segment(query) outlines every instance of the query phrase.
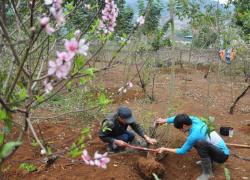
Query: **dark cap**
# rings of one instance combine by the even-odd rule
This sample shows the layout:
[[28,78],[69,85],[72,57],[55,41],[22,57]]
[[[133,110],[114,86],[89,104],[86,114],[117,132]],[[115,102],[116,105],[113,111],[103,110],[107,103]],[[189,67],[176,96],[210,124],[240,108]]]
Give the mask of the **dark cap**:
[[118,108],[117,112],[118,116],[125,120],[126,123],[129,124],[130,124],[136,121],[134,117],[133,118],[132,113],[130,109],[124,106],[122,106]]

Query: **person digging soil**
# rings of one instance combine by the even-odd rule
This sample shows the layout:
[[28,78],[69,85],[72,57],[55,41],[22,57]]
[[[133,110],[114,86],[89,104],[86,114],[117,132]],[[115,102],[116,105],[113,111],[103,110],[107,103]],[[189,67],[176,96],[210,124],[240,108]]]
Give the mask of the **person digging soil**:
[[224,163],[228,159],[230,152],[223,139],[214,131],[209,132],[209,130],[207,126],[202,120],[195,116],[189,116],[185,114],[181,114],[165,119],[160,118],[156,120],[156,123],[161,125],[166,123],[170,124],[174,124],[175,128],[179,129],[184,133],[188,133],[186,141],[181,148],[175,148],[177,149],[163,147],[157,149],[159,153],[166,151],[182,155],[187,153],[192,147],[195,147],[201,159],[202,174],[196,180],[207,180],[213,177],[212,166],[212,162],[214,161],[218,163]]
[[129,126],[139,135],[146,140],[147,143],[151,144],[155,144],[157,141],[154,139],[147,136],[144,132],[143,128],[138,124],[133,116],[131,111],[128,107],[122,106],[118,108],[117,112],[114,113],[110,115],[105,119],[102,122],[101,127],[99,131],[99,136],[102,141],[108,144],[108,151],[111,152],[118,152],[122,150],[124,150],[127,145],[127,143],[131,143],[133,140],[135,136],[132,132],[127,130],[128,126]]

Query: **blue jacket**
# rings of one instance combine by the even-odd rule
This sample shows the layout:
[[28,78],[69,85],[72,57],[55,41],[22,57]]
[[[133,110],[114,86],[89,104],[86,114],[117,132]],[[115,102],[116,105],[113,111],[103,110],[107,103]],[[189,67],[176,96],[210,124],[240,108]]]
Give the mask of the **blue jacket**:
[[[195,144],[198,140],[205,140],[209,142],[214,145],[220,149],[227,155],[229,155],[230,152],[224,141],[215,131],[211,132],[209,136],[208,136],[207,132],[208,128],[206,124],[196,116],[189,116],[192,121],[192,123],[191,127],[189,131],[189,134],[187,138],[185,143],[183,144],[181,148],[177,148],[176,151],[177,154],[186,154]],[[167,118],[166,122],[169,124],[175,123],[174,122],[175,115],[174,117]]]

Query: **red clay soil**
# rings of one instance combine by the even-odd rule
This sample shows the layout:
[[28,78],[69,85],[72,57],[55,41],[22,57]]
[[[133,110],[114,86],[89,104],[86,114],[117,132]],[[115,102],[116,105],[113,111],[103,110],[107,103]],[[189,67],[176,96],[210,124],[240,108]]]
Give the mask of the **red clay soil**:
[[127,103],[131,101],[135,101],[139,99],[144,98],[145,95],[140,91],[139,90],[131,89],[127,89],[127,92],[125,93],[118,93],[118,91],[120,87],[116,87],[114,88],[107,88],[106,91],[110,99],[111,98],[113,100],[112,103],[115,104]]
[[[138,174],[134,163],[131,159],[135,160],[141,156],[137,154],[121,155],[111,155],[111,161],[108,166],[108,169],[102,169],[95,167],[86,165],[79,159],[71,159],[66,156],[58,158],[51,166],[47,167],[45,165],[43,162],[43,158],[40,154],[39,148],[30,146],[27,136],[24,140],[23,144],[16,152],[15,156],[13,156],[3,165],[4,179],[64,179],[110,179],[137,179],[141,177]],[[50,146],[56,145],[58,147],[53,149],[55,153],[57,149],[63,149],[68,147],[76,140],[79,135],[79,130],[77,133],[75,127],[71,127],[73,123],[66,121],[62,121],[55,124],[44,123],[40,124],[45,139],[51,138]],[[105,145],[100,141],[96,134],[97,128],[95,124],[92,129],[93,134],[96,135],[92,139],[87,141],[86,144],[88,152],[93,156],[94,152],[97,151],[104,153],[106,149]],[[24,172],[26,171],[20,169],[19,166],[21,162],[26,162],[34,164],[38,167],[37,171],[30,173]],[[72,141],[68,142],[69,138]]]
[[138,169],[138,170],[141,174],[144,179],[153,179],[153,173],[157,175],[159,177],[163,177],[164,173],[165,173],[165,169],[163,165],[156,161],[152,158],[146,158],[141,157],[141,159],[140,157],[137,163]]
[[[28,135],[26,134],[22,146],[16,151],[15,155],[10,157],[4,164],[2,168],[4,179],[14,180],[19,179],[66,180],[70,179],[77,180],[135,180],[146,179],[141,173],[149,175],[152,171],[147,166],[152,165],[157,170],[165,171],[162,180],[191,180],[196,178],[200,173],[200,166],[195,163],[199,158],[194,148],[187,154],[182,156],[170,153],[158,163],[144,158],[146,154],[141,152],[124,154],[113,154],[108,156],[112,159],[107,169],[102,169],[95,167],[86,165],[77,159],[73,161],[65,156],[59,158],[50,166],[46,168],[42,161],[44,157],[40,156],[40,148],[30,146]],[[229,81],[229,77],[217,77],[217,72],[209,74],[208,79],[203,78],[204,72],[193,70],[188,73],[180,73],[176,74],[174,97],[171,105],[174,107],[174,114],[179,113],[185,113],[202,116],[206,114],[215,117],[216,130],[219,131],[219,126],[230,126],[234,128],[234,136],[231,138],[227,137],[223,137],[225,141],[229,143],[250,144],[250,131],[249,126],[244,123],[250,120],[250,92],[247,93],[244,98],[239,101],[233,115],[228,115],[228,110],[232,102],[232,94],[234,98],[242,91],[244,84],[244,79],[235,79],[233,84]],[[159,71],[156,80],[155,94],[157,101],[151,104],[147,103],[143,104],[144,111],[142,111],[141,96],[134,93],[141,92],[139,87],[136,86],[131,89],[131,95],[125,95],[121,101],[117,101],[109,107],[116,110],[118,104],[125,104],[131,108],[138,121],[141,122],[140,118],[148,112],[155,112],[160,117],[166,117],[166,113],[168,108],[169,91],[168,86],[170,82],[170,75]],[[72,143],[76,141],[80,134],[81,128],[87,126],[79,121],[73,120],[55,122],[51,120],[39,123],[45,141],[51,146],[53,152],[70,147]],[[236,148],[230,148],[231,154],[228,160],[225,164],[214,164],[214,172],[216,180],[225,180],[224,166],[229,169],[232,179],[238,180],[243,179],[250,179],[250,161],[246,161],[238,158],[233,155],[234,154],[244,157],[250,158],[250,149]],[[119,88],[116,86],[124,84],[124,78],[122,74],[122,67],[117,67],[117,69],[109,71],[105,76],[101,75],[95,80],[98,82],[104,81],[105,88]],[[106,145],[99,140],[97,134],[99,121],[91,126],[92,134],[92,138],[86,141],[86,148],[92,156],[96,150],[103,154],[106,150]],[[175,148],[181,146],[186,137],[181,134],[174,128],[170,126],[168,134],[169,140],[173,142],[171,147]],[[29,162],[34,164],[38,167],[37,171],[29,173],[22,171],[19,167],[22,162]],[[139,80],[135,79],[133,83],[136,84]],[[135,73],[135,69],[130,70]],[[163,130],[167,126],[162,126]]]

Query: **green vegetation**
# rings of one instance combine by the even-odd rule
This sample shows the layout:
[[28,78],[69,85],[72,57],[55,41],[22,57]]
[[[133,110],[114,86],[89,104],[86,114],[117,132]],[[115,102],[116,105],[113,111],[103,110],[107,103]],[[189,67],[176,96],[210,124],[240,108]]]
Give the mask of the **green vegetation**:
[[24,170],[28,172],[33,172],[37,170],[37,167],[35,165],[28,163],[24,163],[20,164],[19,168]]

